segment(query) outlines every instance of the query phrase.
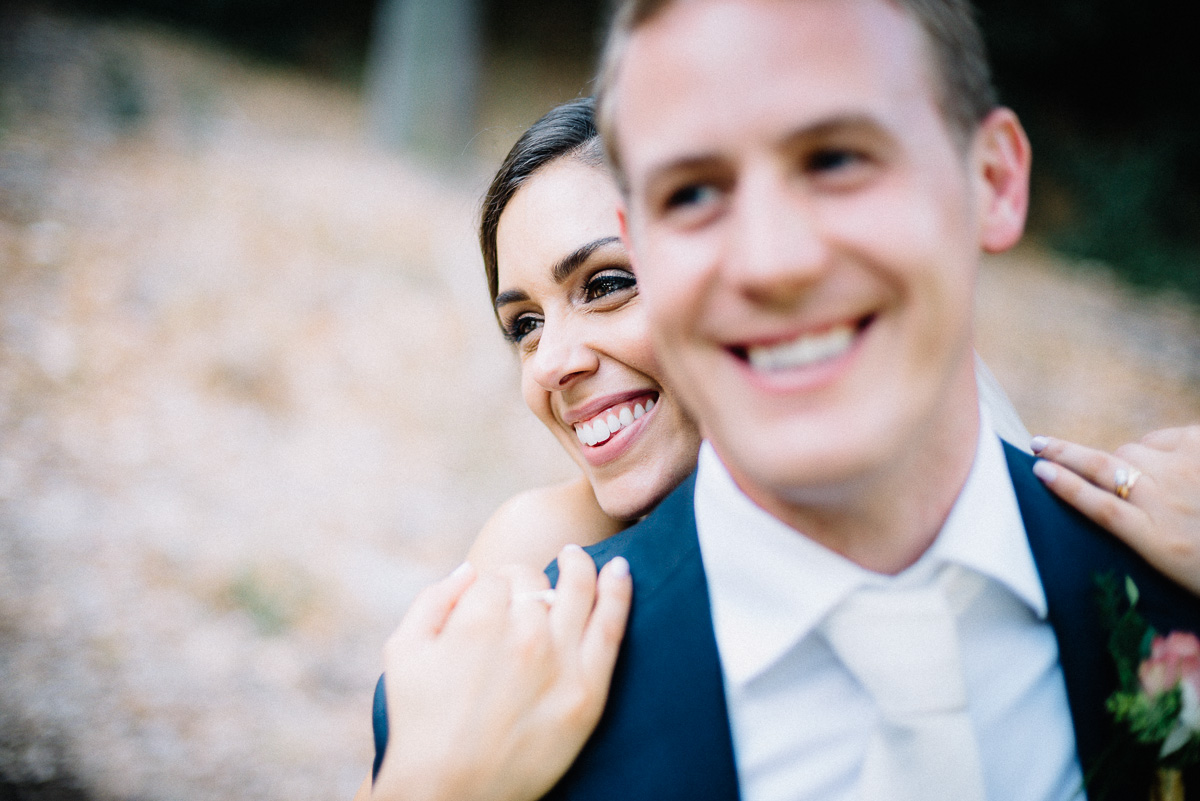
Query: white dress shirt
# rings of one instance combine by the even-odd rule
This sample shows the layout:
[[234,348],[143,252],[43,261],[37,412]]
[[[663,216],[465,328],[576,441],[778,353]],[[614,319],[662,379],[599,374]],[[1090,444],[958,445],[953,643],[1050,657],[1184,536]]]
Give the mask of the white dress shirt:
[[970,718],[979,743],[988,798],[994,801],[1063,801],[1083,798],[1082,779],[1055,637],[1046,617],[1046,600],[1029,547],[1002,449],[985,412],[981,412],[980,438],[971,474],[933,546],[912,566],[895,577],[873,573],[810,540],[763,511],[740,491],[708,442],[701,449],[695,499],[696,518],[725,683],[742,796],[745,801],[842,801],[856,798],[858,774],[877,715],[872,699],[838,660],[816,626],[834,607],[860,585],[911,586],[929,582],[943,563],[956,563],[985,577],[984,587],[957,621]]

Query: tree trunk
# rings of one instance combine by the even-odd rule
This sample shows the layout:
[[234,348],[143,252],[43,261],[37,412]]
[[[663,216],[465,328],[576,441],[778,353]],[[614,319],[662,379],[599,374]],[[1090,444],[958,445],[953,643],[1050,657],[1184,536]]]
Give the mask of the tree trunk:
[[374,31],[367,78],[369,124],[373,138],[390,148],[412,152],[443,166],[453,166],[469,156],[468,148],[475,134],[475,114],[480,58],[481,23],[478,0],[381,0]]

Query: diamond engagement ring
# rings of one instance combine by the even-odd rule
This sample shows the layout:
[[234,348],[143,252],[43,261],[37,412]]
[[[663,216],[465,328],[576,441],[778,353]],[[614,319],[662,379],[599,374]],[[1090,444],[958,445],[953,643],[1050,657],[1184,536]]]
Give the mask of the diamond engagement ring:
[[1117,468],[1114,473],[1114,492],[1121,500],[1126,500],[1134,486],[1142,474],[1135,468]]

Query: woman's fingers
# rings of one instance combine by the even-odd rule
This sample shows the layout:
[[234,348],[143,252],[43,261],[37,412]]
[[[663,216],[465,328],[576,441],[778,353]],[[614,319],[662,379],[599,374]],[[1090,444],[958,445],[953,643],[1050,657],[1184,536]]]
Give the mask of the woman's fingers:
[[1200,595],[1200,425],[1151,432],[1138,443],[1123,445],[1111,454],[1053,438],[1035,437],[1031,448],[1045,459],[1034,466],[1035,473],[1059,496],[1131,546],[1157,570]]
[[[1053,463],[1041,459],[1034,465],[1034,472],[1048,488],[1095,523],[1118,536],[1139,552],[1143,552],[1147,546],[1150,533],[1150,522],[1145,512],[1137,507],[1120,499],[1111,490],[1102,488],[1072,471],[1065,462]],[[1090,476],[1095,472],[1091,469],[1081,468],[1080,472]],[[1107,462],[1103,469],[1107,470]],[[1094,466],[1089,462],[1088,467]]]
[[[1150,521],[1144,510],[1127,501],[1140,487],[1143,494],[1151,479],[1144,477],[1128,458],[1119,458],[1115,455],[1067,441],[1048,437],[1035,437],[1031,448],[1044,460],[1035,465],[1034,472],[1052,491],[1099,525],[1120,537],[1137,550],[1142,551],[1149,533]],[[1123,481],[1127,488],[1125,500],[1117,495],[1118,481]],[[1141,446],[1122,446],[1126,449],[1135,448],[1147,449]],[[1122,455],[1133,456],[1126,451]]]
[[[566,548],[560,555],[559,586],[550,592],[547,578],[537,571],[513,569],[477,574],[465,569],[421,594],[384,653],[392,737],[375,789],[382,796],[418,798],[449,788],[451,798],[523,799],[541,797],[569,766],[599,719],[630,606],[631,582],[625,559],[615,559],[597,576],[592,558],[579,548]],[[441,626],[441,636],[418,635]]]
[[1097,487],[1109,493],[1116,491],[1117,470],[1128,470],[1131,466],[1129,462],[1102,451],[1062,440],[1040,436],[1034,438],[1031,444],[1035,454],[1065,467]]
[[554,596],[545,592],[550,588],[549,581],[544,573],[526,565],[513,565],[500,568],[492,572],[509,580],[514,601],[540,601],[544,604]]
[[512,583],[510,577],[492,572],[477,573],[475,580],[462,594],[443,626],[443,636],[477,638],[494,638],[499,630],[501,621],[507,618],[513,600]]
[[550,588],[548,578],[543,572],[529,566],[515,566],[505,571],[509,577],[512,596],[508,619],[510,648],[518,670],[531,671],[544,667],[544,661],[552,650],[552,644],[549,626],[549,616],[556,602],[557,592]]
[[558,558],[559,577],[556,586],[556,594],[551,615],[552,630],[557,641],[562,644],[577,643],[581,638],[595,602],[597,577],[596,569],[592,557],[577,545],[567,545],[560,552]]
[[628,561],[618,556],[609,561],[600,572],[598,581],[595,606],[581,645],[580,654],[581,666],[589,680],[598,686],[607,688],[624,634],[632,599],[632,581]]
[[414,600],[402,622],[402,627],[416,635],[435,636],[441,631],[451,613],[467,588],[475,581],[477,574],[474,568],[468,563],[464,563],[440,581],[422,590]]

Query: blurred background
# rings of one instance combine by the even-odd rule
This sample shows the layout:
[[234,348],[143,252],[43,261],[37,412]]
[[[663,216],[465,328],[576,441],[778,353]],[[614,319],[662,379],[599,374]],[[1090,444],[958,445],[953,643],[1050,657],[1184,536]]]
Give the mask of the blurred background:
[[[454,566],[485,517],[513,491],[571,475],[571,465],[519,402],[515,361],[493,327],[472,224],[489,175],[521,130],[554,104],[587,93],[607,3],[598,0],[66,0],[0,5],[0,799],[348,799],[370,766],[369,704],[383,641],[418,588]],[[1035,201],[1027,244],[986,264],[979,293],[980,349],[1032,428],[1109,448],[1156,427],[1200,421],[1200,84],[1196,50],[1167,2],[984,0],[981,10],[1004,98],[1023,116],[1035,145]]]

